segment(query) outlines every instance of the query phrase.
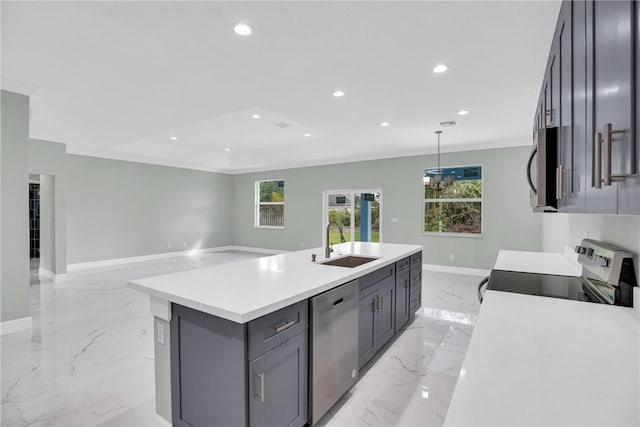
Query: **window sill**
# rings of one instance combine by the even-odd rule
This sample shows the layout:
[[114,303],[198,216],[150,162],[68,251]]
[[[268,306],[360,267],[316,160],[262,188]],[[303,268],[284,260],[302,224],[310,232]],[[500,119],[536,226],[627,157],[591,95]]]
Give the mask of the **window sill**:
[[283,229],[286,227],[282,226],[263,226],[255,225],[254,228],[257,229]]
[[445,237],[468,238],[482,238],[484,237],[483,233],[478,234],[474,233],[461,233],[441,232],[423,232],[422,235],[425,236],[434,236]]

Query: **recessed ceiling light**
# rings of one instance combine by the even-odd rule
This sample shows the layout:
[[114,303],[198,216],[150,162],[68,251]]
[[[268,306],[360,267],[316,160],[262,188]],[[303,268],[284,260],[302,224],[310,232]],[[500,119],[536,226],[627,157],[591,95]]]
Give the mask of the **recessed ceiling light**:
[[391,124],[387,122],[383,122],[379,124],[381,125],[379,126],[383,127],[387,127]]
[[225,153],[226,152],[230,152],[232,150],[229,148],[224,148]]
[[252,33],[253,29],[249,24],[243,23],[235,23],[233,27],[234,31],[239,35],[246,36],[250,35]]
[[447,65],[441,64],[434,67],[433,72],[436,73],[443,73],[448,70],[448,69]]
[[309,137],[312,135],[310,133],[306,133],[305,132],[304,137]]
[[462,116],[465,115],[469,114],[469,111],[467,110],[460,110],[457,114]]
[[173,141],[177,141],[179,139],[175,136],[170,136],[170,137],[169,139]]
[[336,90],[338,91],[334,91],[333,94],[334,97],[341,97],[345,95],[344,91],[340,90]]
[[254,119],[259,119],[261,116],[257,114],[253,114],[252,117]]

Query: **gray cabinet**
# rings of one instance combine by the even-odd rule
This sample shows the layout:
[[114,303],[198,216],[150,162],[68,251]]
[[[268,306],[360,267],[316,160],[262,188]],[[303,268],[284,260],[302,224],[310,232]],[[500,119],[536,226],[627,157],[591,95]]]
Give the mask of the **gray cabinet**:
[[358,354],[359,361],[358,366],[360,370],[395,333],[395,274],[365,289],[360,289],[359,309]]
[[636,64],[640,39],[638,28],[639,6],[631,0],[613,1],[575,0],[562,3],[534,120],[534,137],[536,127],[558,126],[558,163],[556,172],[558,208],[560,212],[575,212],[621,214],[640,214],[640,177],[638,173],[640,150],[636,141],[638,82],[638,68]]
[[410,318],[414,318],[416,311],[421,307],[422,289],[422,252],[414,254],[411,258],[409,285],[409,310]]
[[249,417],[250,425],[255,427],[302,426],[307,422],[307,358],[307,333],[300,333],[293,337],[249,363]]
[[587,152],[588,161],[592,159],[592,183],[587,194],[587,213],[618,213],[618,179],[624,180],[624,176],[635,173],[635,104],[634,45],[635,29],[634,2],[628,1],[596,1],[587,3],[587,50],[591,53],[587,66],[587,83],[591,90],[592,116],[592,138],[588,141]]
[[304,426],[308,419],[308,302],[306,300],[256,319],[248,324],[240,324],[172,303],[171,337],[172,423],[176,426],[225,426]]
[[396,278],[395,323],[395,330],[396,332],[402,328],[406,324],[410,317],[409,304],[409,290],[410,272],[408,269],[402,272],[398,271]]

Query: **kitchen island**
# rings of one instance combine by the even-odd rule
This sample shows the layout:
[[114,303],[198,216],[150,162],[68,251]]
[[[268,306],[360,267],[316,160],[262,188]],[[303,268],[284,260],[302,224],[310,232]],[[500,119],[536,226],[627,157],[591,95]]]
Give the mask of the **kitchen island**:
[[[308,373],[308,349],[313,337],[309,336],[309,299],[322,293],[358,279],[359,285],[359,325],[356,338],[359,359],[356,368],[362,367],[411,316],[420,305],[421,295],[422,246],[357,242],[335,245],[331,259],[352,255],[374,258],[370,262],[351,268],[323,265],[323,248],[281,254],[234,263],[131,281],[129,286],[151,295],[151,311],[155,318],[157,412],[177,425],[266,425],[270,424],[303,425],[309,420]],[[312,254],[317,255],[317,261],[312,263]],[[167,334],[168,321],[171,333]]]

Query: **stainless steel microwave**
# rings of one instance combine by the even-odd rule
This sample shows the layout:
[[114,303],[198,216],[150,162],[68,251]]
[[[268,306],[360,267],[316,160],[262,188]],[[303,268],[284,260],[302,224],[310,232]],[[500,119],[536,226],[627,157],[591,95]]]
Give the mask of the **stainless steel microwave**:
[[527,162],[527,178],[530,189],[531,206],[538,211],[557,211],[556,186],[557,180],[556,176],[558,149],[558,127],[550,127],[537,130],[534,146]]

